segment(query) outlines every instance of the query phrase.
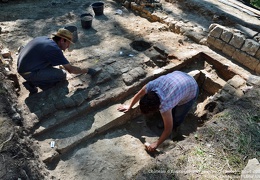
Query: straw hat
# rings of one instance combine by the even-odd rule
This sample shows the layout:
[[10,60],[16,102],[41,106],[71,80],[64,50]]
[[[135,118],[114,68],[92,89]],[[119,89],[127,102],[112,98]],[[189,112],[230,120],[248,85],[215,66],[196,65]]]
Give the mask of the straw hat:
[[54,32],[52,35],[60,37],[65,39],[69,41],[69,42],[74,44],[72,41],[73,35],[70,31],[64,28],[60,28],[56,34]]

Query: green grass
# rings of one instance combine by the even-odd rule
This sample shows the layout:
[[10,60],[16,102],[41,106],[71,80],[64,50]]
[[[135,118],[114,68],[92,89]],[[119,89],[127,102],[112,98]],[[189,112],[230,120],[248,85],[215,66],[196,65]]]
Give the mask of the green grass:
[[255,6],[256,8],[260,8],[260,0],[251,0],[251,5]]

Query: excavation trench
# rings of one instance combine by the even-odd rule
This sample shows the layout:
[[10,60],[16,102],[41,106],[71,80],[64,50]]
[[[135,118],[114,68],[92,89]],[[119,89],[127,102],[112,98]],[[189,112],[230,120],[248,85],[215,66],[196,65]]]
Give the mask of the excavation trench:
[[[144,85],[142,83],[137,86],[125,92],[120,97],[122,98],[116,97],[117,101],[113,101],[113,105],[109,99],[110,103],[105,106],[106,103],[101,103],[103,108],[92,108],[95,110],[84,111],[84,109],[75,116],[65,121],[57,122],[53,124],[40,133],[35,132],[34,136],[40,143],[43,150],[47,155],[43,160],[48,166],[50,170],[55,169],[60,160],[67,161],[76,152],[83,148],[86,148],[102,140],[105,140],[107,136],[114,136],[110,139],[118,138],[123,136],[130,136],[130,141],[134,138],[136,142],[142,143],[156,139],[162,133],[162,129],[157,126],[160,121],[162,121],[159,112],[149,116],[142,116],[138,108],[138,105],[133,108],[133,110],[127,113],[118,112],[116,109],[121,102],[129,103],[135,92]],[[196,104],[186,118],[185,122],[181,126],[179,135],[175,139],[179,141],[194,132],[195,132],[198,126],[202,126],[209,116],[205,113],[201,115],[201,113],[194,113],[197,111],[202,111],[205,109],[196,109],[201,104],[205,104],[209,113],[213,113],[218,103],[214,102],[206,102],[209,96],[219,92],[226,84],[228,80],[234,77],[236,74],[225,65],[203,53],[200,53],[181,63],[175,59],[168,59],[177,65],[172,68],[166,68],[166,71],[151,78],[144,79],[145,83],[161,75],[169,73],[175,70],[180,70],[188,73],[195,78],[200,88],[199,98]],[[48,147],[52,140],[55,142],[55,147],[51,149]],[[162,151],[166,151],[173,146],[162,146]],[[44,121],[43,123],[38,126],[44,126]],[[124,142],[127,143],[129,137]]]

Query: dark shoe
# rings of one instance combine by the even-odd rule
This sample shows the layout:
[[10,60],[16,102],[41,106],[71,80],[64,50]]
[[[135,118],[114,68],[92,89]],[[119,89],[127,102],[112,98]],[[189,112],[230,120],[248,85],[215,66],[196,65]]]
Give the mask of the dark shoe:
[[38,90],[36,86],[35,86],[30,82],[27,81],[22,83],[26,89],[30,92],[29,96],[30,96],[38,92]]
[[88,68],[88,70],[87,74],[88,74],[93,77],[97,75],[101,70],[102,69],[98,69]]

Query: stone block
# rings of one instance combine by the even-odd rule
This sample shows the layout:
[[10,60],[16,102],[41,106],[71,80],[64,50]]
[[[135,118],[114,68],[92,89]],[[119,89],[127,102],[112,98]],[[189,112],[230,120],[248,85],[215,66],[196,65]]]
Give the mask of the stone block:
[[223,43],[225,42],[219,39],[216,39],[214,45],[214,47],[220,50],[222,50],[225,43]]
[[91,89],[90,90],[87,95],[87,97],[91,99],[92,98],[95,96],[99,95],[101,91],[99,86],[96,86]]
[[227,83],[227,84],[224,85],[223,90],[227,92],[232,95],[235,94],[236,90],[234,87]]
[[73,98],[67,97],[69,98],[65,98],[64,97],[63,102],[66,108],[72,107],[76,106],[75,102],[71,99]]
[[244,62],[244,65],[249,68],[255,71],[255,70],[259,63],[259,60],[251,56],[247,55],[247,57]]
[[244,43],[246,39],[245,36],[239,33],[234,33],[229,43],[231,45],[235,47],[236,48],[240,49]]
[[259,63],[259,62],[260,61],[255,58],[241,51],[237,50],[234,53],[232,58],[234,59],[245,66],[252,70],[256,70],[255,69]]
[[256,58],[259,59],[260,59],[260,48],[259,48],[255,55]]
[[246,56],[246,54],[245,53],[240,51],[241,50],[236,49],[234,53],[233,54],[232,59],[233,59],[238,62],[242,64],[243,64],[243,60]]
[[252,28],[249,28],[244,26],[240,24],[238,24],[237,23],[236,28],[243,32],[246,36],[251,38],[257,35],[259,33],[256,31],[252,30]]
[[218,25],[214,27],[210,32],[210,36],[212,36],[216,38],[220,38],[221,34],[222,34],[223,30],[221,26]]
[[251,39],[246,39],[244,44],[241,49],[243,51],[253,56],[255,56],[257,51],[258,51],[259,47],[260,47],[259,43],[258,43],[255,41]]
[[75,102],[76,106],[80,106],[84,101],[85,99],[81,93],[78,93],[78,94],[71,96],[72,100]]
[[238,97],[242,97],[244,94],[244,92],[240,89],[236,89],[233,95]]
[[256,66],[255,71],[257,74],[258,75],[260,75],[260,63]]
[[231,94],[224,90],[221,90],[219,95],[218,100],[222,101],[223,102],[230,101],[233,97]]
[[216,38],[212,37],[213,36],[208,36],[207,39],[207,43],[212,46],[214,46]]
[[215,23],[211,24],[209,27],[209,31],[210,31],[216,27],[217,26],[219,25]]
[[109,74],[111,74],[111,76],[115,76],[119,75],[119,71],[118,71],[111,66],[107,65],[106,68],[106,69]]
[[236,49],[232,46],[228,44],[225,43],[225,44],[222,50],[223,53],[231,57],[232,57],[232,56]]
[[224,28],[220,38],[225,42],[228,43],[231,39],[233,35],[233,34],[229,29],[225,28],[225,30]]
[[232,86],[237,89],[238,88],[246,84],[246,80],[239,76],[240,75],[236,75],[231,79],[226,82]]
[[244,169],[242,170],[241,175],[241,180],[250,180],[259,179],[260,171],[260,164],[256,158],[252,159],[251,158],[248,162],[248,163]]
[[66,108],[65,104],[64,104],[63,100],[61,100],[55,103],[55,107],[58,109],[62,109]]
[[131,85],[132,84],[134,80],[132,76],[127,73],[125,73],[122,75],[123,81],[124,81],[126,85]]
[[108,60],[103,63],[107,65],[117,62],[116,61],[116,59],[108,59]]
[[106,83],[107,82],[111,80],[111,77],[109,73],[105,72],[103,73],[101,73],[98,78],[97,83],[98,84]]
[[247,80],[247,84],[252,85],[260,85],[260,76],[252,75],[250,75]]
[[138,77],[143,77],[147,74],[146,73],[143,68],[139,67],[135,68],[135,69],[138,74]]
[[125,73],[129,71],[129,67],[124,67],[126,68],[121,69],[121,73]]
[[46,116],[55,112],[56,110],[55,106],[53,104],[49,104],[45,106],[42,108],[43,115]]

